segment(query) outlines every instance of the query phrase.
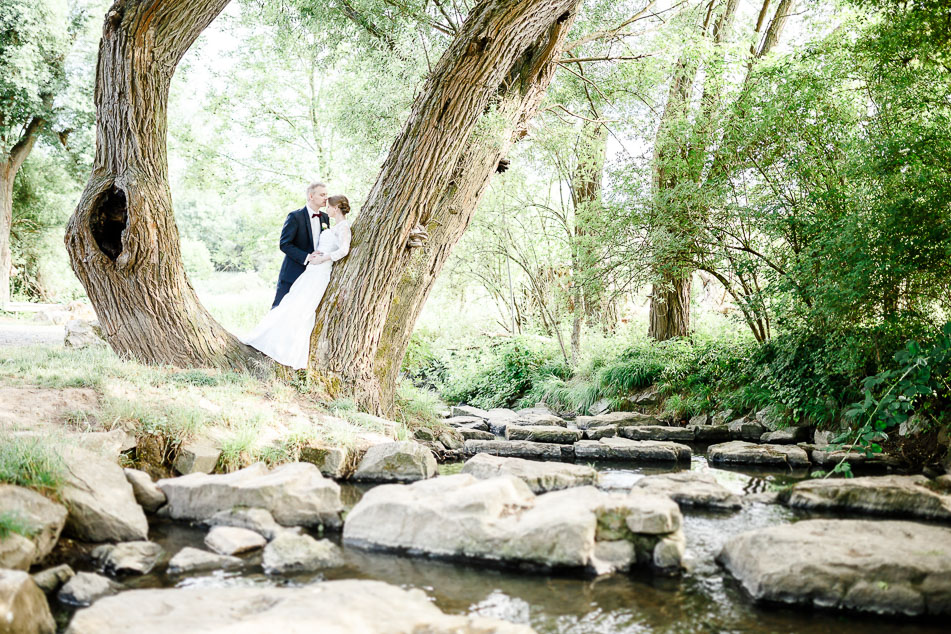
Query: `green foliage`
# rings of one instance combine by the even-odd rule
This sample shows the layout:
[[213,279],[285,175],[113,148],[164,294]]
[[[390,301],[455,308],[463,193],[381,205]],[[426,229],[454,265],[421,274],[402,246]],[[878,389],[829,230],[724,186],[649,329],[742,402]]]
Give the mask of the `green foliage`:
[[10,435],[0,438],[0,482],[26,487],[42,493],[55,496],[63,485],[65,474],[65,467],[57,452],[57,448],[41,439],[35,437]]
[[858,447],[870,455],[882,452],[881,442],[897,429],[914,421],[915,430],[919,431],[938,426],[949,426],[948,413],[951,399],[951,322],[944,325],[939,335],[926,343],[912,341],[894,355],[895,366],[866,378],[862,383],[864,398],[846,411],[846,416],[854,423],[850,431],[836,438],[834,442]]
[[398,384],[395,398],[396,412],[395,420],[412,431],[420,427],[437,428],[441,426],[440,409],[444,408],[437,394],[428,389],[420,389],[408,380],[401,380]]
[[509,407],[515,406],[535,385],[553,376],[565,379],[571,374],[569,368],[551,352],[542,350],[523,339],[514,339],[496,347],[478,363],[479,369],[449,383],[442,395],[449,403],[464,403],[482,408]]
[[37,528],[28,522],[17,513],[12,511],[0,511],[0,540],[7,538],[10,534],[18,534],[26,537],[30,537],[36,533]]

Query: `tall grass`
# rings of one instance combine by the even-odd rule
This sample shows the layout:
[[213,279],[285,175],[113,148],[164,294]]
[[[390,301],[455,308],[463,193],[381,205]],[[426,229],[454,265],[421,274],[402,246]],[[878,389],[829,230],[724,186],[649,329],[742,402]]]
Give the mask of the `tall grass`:
[[61,489],[65,480],[66,468],[55,447],[46,439],[24,436],[9,436],[0,439],[0,482],[21,486],[55,497]]

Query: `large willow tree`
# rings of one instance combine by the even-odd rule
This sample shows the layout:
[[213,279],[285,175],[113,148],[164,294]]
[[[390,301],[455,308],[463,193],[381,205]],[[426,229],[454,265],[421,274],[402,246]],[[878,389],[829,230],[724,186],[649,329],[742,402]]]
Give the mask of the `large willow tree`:
[[[415,321],[438,273],[467,226],[487,182],[510,146],[524,131],[550,81],[578,0],[483,0],[476,4],[430,75],[394,143],[355,226],[352,254],[335,271],[334,281],[319,309],[312,356],[314,368],[334,391],[356,397],[361,405],[375,412],[388,410],[396,373]],[[193,42],[227,4],[228,0],[117,0],[105,17],[96,78],[97,146],[92,174],[67,230],[66,243],[74,269],[96,310],[110,344],[118,353],[149,362],[241,368],[252,367],[259,356],[236,340],[203,309],[184,272],[168,183],[166,142],[168,90],[176,66]],[[419,246],[420,228],[428,231],[428,239]]]

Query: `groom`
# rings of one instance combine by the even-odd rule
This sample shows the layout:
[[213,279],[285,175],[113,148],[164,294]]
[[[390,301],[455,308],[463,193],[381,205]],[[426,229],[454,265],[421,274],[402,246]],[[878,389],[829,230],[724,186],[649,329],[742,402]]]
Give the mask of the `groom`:
[[306,207],[289,213],[286,219],[280,236],[280,250],[286,254],[279,275],[276,295],[272,307],[276,307],[288,292],[294,282],[305,270],[306,266],[314,257],[322,228],[329,228],[329,216],[320,210],[325,206],[328,196],[326,184],[321,183],[311,183],[307,189]]

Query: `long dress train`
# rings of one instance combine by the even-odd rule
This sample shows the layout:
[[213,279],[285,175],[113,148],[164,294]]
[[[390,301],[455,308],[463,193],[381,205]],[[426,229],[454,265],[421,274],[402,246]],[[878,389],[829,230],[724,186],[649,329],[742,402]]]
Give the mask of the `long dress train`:
[[333,264],[349,253],[351,234],[349,223],[345,220],[320,233],[317,250],[331,257],[331,261],[315,265],[309,265],[293,284],[278,306],[274,307],[250,333],[240,339],[246,344],[259,350],[279,363],[295,369],[306,368],[309,355],[310,339],[315,324],[316,310],[329,283]]

